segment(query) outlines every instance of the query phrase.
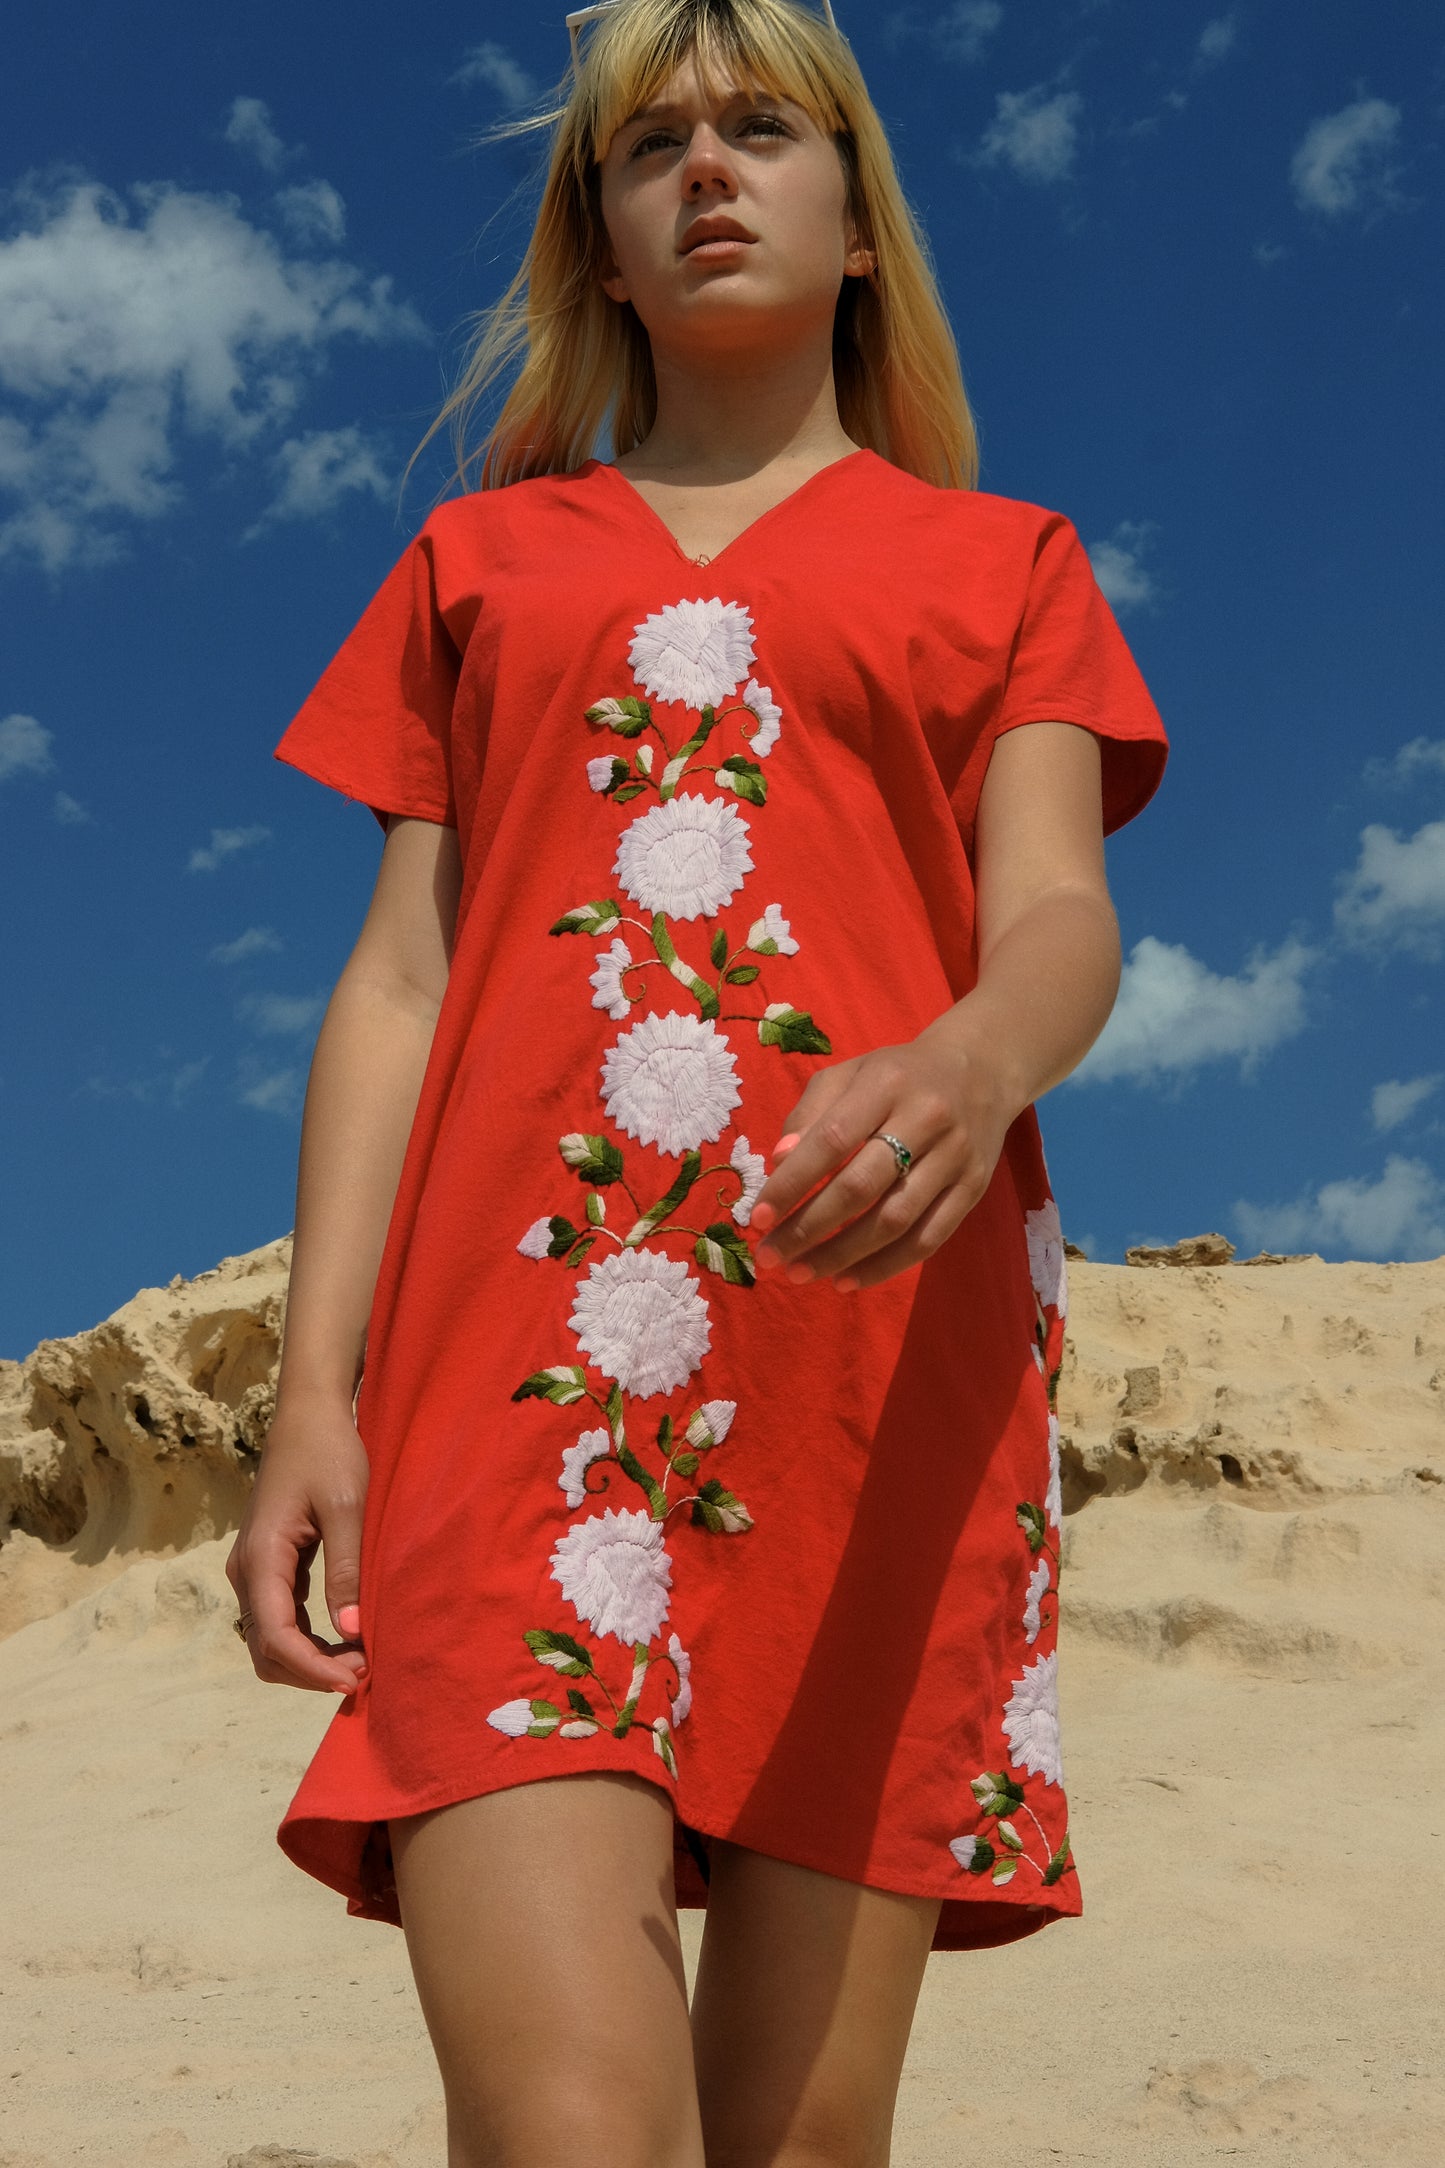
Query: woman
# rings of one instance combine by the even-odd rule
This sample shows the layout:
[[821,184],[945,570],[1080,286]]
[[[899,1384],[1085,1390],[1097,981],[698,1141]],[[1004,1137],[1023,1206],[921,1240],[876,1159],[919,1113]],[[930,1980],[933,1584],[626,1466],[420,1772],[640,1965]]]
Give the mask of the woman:
[[[447,2093],[450,2162],[881,2163],[927,1953],[1004,1942],[1081,1910],[1062,1782],[1055,1671],[1061,1506],[1054,1392],[1066,1307],[1063,1246],[1032,1103],[1079,1062],[1110,1012],[1120,965],[1102,838],[1143,806],[1163,773],[1165,733],[1067,519],[974,489],[975,444],[950,333],[868,95],[842,35],[795,0],[620,0],[600,9],[561,112],[533,242],[450,407],[467,476],[466,420],[505,359],[522,361],[469,491],[433,512],[280,742],[277,755],[371,807],[387,833],[373,902],[320,1032],[303,1127],[292,1282],[274,1423],[229,1570],[260,1677],[345,1695],[277,1834],[289,1856],[367,1916],[402,1924]],[[303,1601],[318,1542],[339,1649],[311,1632]],[[708,1908],[689,2013],[676,1906]]]

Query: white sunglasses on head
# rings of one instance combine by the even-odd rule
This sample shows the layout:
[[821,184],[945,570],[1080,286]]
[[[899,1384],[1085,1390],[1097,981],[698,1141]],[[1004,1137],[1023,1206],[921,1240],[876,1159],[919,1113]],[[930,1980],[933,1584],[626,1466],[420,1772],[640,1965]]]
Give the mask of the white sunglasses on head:
[[[572,68],[575,76],[579,66],[579,32],[586,23],[609,11],[612,6],[618,5],[618,0],[594,0],[594,4],[589,5],[568,13],[565,18],[571,45]],[[822,12],[830,27],[836,30],[837,26],[830,0],[820,0]]]

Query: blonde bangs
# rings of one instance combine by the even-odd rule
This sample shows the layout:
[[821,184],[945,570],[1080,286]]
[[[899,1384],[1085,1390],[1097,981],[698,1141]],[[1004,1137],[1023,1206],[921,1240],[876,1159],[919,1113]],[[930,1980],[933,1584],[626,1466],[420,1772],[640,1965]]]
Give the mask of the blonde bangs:
[[[905,199],[881,123],[847,41],[803,0],[616,0],[586,36],[576,72],[558,86],[556,106],[489,129],[483,141],[553,129],[535,224],[521,264],[501,298],[473,318],[477,327],[461,375],[409,462],[407,472],[439,429],[449,424],[461,487],[496,487],[536,474],[572,471],[592,455],[605,428],[615,458],[646,440],[656,418],[656,383],[647,333],[631,304],[614,304],[599,285],[603,240],[599,164],[619,127],[649,102],[690,55],[711,93],[739,88],[795,103],[836,146],[846,177],[848,210],[878,263],[866,276],[844,278],[834,320],[833,363],[839,423],[852,440],[936,486],[973,488],[978,466],[976,431],[926,238]],[[516,364],[515,378],[491,427],[478,436],[472,426],[487,394]]]

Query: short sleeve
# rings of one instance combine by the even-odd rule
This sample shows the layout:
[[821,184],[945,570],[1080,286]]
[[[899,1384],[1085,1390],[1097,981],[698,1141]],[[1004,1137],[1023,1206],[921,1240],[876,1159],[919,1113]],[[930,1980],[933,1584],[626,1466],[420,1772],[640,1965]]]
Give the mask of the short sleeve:
[[454,827],[457,817],[451,777],[451,722],[461,660],[440,613],[437,600],[433,535],[425,528],[398,560],[275,747],[273,756],[370,808],[384,830],[388,814],[413,815]]
[[1006,731],[1030,722],[1056,720],[1080,725],[1099,737],[1101,747],[1104,833],[1112,833],[1140,812],[1157,790],[1167,761],[1168,741],[1160,716],[1072,522],[1052,513],[1040,531],[1001,700],[978,756],[968,762],[969,797],[974,814],[991,745]]

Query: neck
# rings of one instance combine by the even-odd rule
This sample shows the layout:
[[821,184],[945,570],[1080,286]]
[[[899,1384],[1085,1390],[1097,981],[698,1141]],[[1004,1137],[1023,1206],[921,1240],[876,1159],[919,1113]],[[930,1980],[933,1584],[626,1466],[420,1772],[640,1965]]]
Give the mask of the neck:
[[832,368],[830,331],[827,344],[812,342],[798,353],[679,352],[653,341],[658,410],[647,438],[624,457],[628,472],[683,484],[738,481],[772,467],[816,469],[856,448],[839,420]]

